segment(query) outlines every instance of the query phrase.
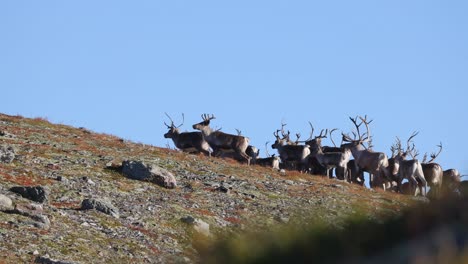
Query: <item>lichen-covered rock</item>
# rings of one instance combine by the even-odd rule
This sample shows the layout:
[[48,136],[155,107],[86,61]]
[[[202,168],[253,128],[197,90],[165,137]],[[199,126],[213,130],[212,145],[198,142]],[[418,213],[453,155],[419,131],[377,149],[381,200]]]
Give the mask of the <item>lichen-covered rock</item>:
[[30,224],[38,228],[47,229],[49,229],[51,224],[48,216],[44,214],[44,211],[42,205],[34,204],[17,204],[14,209],[10,212],[17,214],[25,216],[30,218],[32,221]]
[[23,197],[30,200],[35,201],[33,202],[43,203],[47,201],[48,191],[47,189],[41,186],[36,186],[32,187],[28,186],[16,186],[10,188],[10,191],[19,194]]
[[83,210],[96,209],[96,210],[112,216],[116,218],[119,218],[119,213],[118,209],[114,207],[111,203],[106,201],[94,199],[86,199],[82,201],[81,205],[81,209]]
[[5,211],[12,210],[13,208],[13,204],[12,200],[8,197],[4,195],[0,194],[0,211]]
[[13,147],[12,146],[4,145],[0,145],[0,162],[5,163],[10,163],[15,159],[16,155],[16,153]]
[[176,180],[172,173],[158,166],[154,165],[149,165],[139,161],[124,161],[122,164],[122,172],[127,178],[144,181],[149,181],[154,183],[160,186],[171,189],[177,186]]

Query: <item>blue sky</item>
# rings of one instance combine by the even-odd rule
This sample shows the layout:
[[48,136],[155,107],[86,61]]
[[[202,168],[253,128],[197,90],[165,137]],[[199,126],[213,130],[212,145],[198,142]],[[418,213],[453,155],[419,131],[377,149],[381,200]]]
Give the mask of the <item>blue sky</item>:
[[[367,115],[375,121],[371,125],[375,149],[387,153],[396,136],[407,138],[414,130],[421,131],[414,141],[421,153],[437,151],[436,145],[441,141],[445,147],[437,160],[445,169],[456,168],[468,175],[467,139],[468,112],[466,106],[468,79],[468,1],[191,1],[0,1],[0,85],[2,92],[1,113],[30,117],[44,117],[52,122],[84,127],[143,143],[161,146],[174,145],[163,137],[167,111],[176,121],[181,121],[181,113],[185,113],[184,130],[191,130],[191,125],[200,121],[202,112],[215,114],[213,125],[233,134],[237,128],[265,153],[264,144],[275,139],[272,134],[283,120],[292,133],[300,132],[305,139],[310,131],[307,121],[311,121],[317,129],[335,127],[347,133],[353,127],[347,116]],[[334,141],[339,141],[338,132]]]

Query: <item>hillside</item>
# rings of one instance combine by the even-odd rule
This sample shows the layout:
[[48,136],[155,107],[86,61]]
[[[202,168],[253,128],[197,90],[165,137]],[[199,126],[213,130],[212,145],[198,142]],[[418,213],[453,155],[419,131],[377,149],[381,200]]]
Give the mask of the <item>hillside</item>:
[[[348,218],[357,215],[364,216],[368,219],[380,220],[398,213],[409,206],[420,203],[419,199],[383,191],[374,191],[358,186],[335,180],[288,171],[283,175],[268,168],[244,165],[234,161],[188,154],[168,149],[128,141],[112,135],[94,133],[86,129],[54,124],[42,119],[31,119],[0,114],[0,137],[2,156],[0,164],[0,198],[11,199],[14,205],[0,204],[0,259],[8,263],[49,261],[54,260],[73,263],[136,262],[166,262],[189,263],[199,261],[199,248],[217,239],[233,236],[254,230],[268,232],[279,227],[322,224],[339,229]],[[170,172],[178,182],[174,189],[162,187],[152,182],[129,179],[121,171],[122,161],[139,161]],[[40,201],[34,202],[15,193],[11,187],[36,187]],[[99,210],[87,210],[89,202]]]

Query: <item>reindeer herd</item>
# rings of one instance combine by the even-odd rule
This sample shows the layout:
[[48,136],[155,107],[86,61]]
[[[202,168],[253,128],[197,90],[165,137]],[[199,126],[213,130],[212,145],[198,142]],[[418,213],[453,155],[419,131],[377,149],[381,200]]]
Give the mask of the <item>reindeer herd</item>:
[[[290,137],[290,131],[285,131],[286,124],[281,124],[281,128],[273,132],[276,141],[270,147],[277,150],[279,157],[268,153],[268,141],[266,145],[268,157],[260,158],[258,149],[250,144],[249,138],[241,135],[241,131],[237,130],[237,135],[225,133],[218,129],[210,128],[210,121],[216,119],[214,115],[203,114],[201,122],[191,126],[198,131],[188,132],[180,132],[179,128],[184,124],[184,115],[182,114],[182,123],[177,127],[171,117],[166,113],[171,123],[170,125],[164,122],[169,131],[163,137],[172,139],[176,147],[182,151],[192,153],[202,153],[208,156],[227,158],[232,158],[244,163],[270,167],[277,170],[297,170],[301,172],[332,177],[334,172],[336,178],[364,186],[364,171],[369,174],[369,187],[374,188],[381,188],[411,195],[426,195],[428,185],[435,196],[439,196],[443,192],[455,192],[461,179],[460,173],[455,169],[443,171],[441,166],[434,161],[442,150],[442,144],[438,145],[439,151],[430,155],[431,159],[427,161],[427,154],[425,154],[422,161],[417,160],[418,153],[412,140],[419,133],[415,132],[406,140],[406,149],[403,149],[401,141],[397,136],[395,143],[391,147],[391,155],[390,159],[384,152],[374,151],[369,126],[372,120],[368,120],[367,116],[349,117],[357,130],[351,132],[353,137],[343,132],[341,145],[337,147],[332,137],[332,133],[338,129],[322,129],[319,135],[314,136],[314,126],[309,122],[311,132],[309,138],[303,141],[300,140],[301,135],[297,132],[295,142]],[[334,146],[322,146],[322,140],[329,136]],[[363,124],[366,128],[366,132],[362,133],[361,128]]]

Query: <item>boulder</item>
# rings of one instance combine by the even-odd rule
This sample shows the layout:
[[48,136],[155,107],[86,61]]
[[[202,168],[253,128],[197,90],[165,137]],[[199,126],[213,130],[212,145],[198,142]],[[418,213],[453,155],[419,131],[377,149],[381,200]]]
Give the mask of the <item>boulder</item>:
[[44,187],[40,186],[31,187],[29,186],[16,186],[10,188],[10,191],[19,194],[23,197],[30,200],[35,201],[33,202],[43,203],[47,200],[48,192]]
[[177,186],[176,180],[172,173],[158,166],[146,164],[142,162],[138,161],[124,161],[122,164],[122,173],[128,178],[143,181],[148,181],[156,184],[163,187],[171,189]]
[[0,145],[0,162],[5,163],[10,163],[15,159],[16,155],[14,148],[12,146],[4,145]]
[[0,194],[0,211],[5,211],[12,210],[14,208],[12,200],[8,197],[4,195]]
[[118,209],[114,207],[111,203],[103,200],[91,199],[86,199],[82,201],[81,205],[81,209],[83,210],[96,209],[96,210],[112,216],[116,218],[119,218],[119,213]]

